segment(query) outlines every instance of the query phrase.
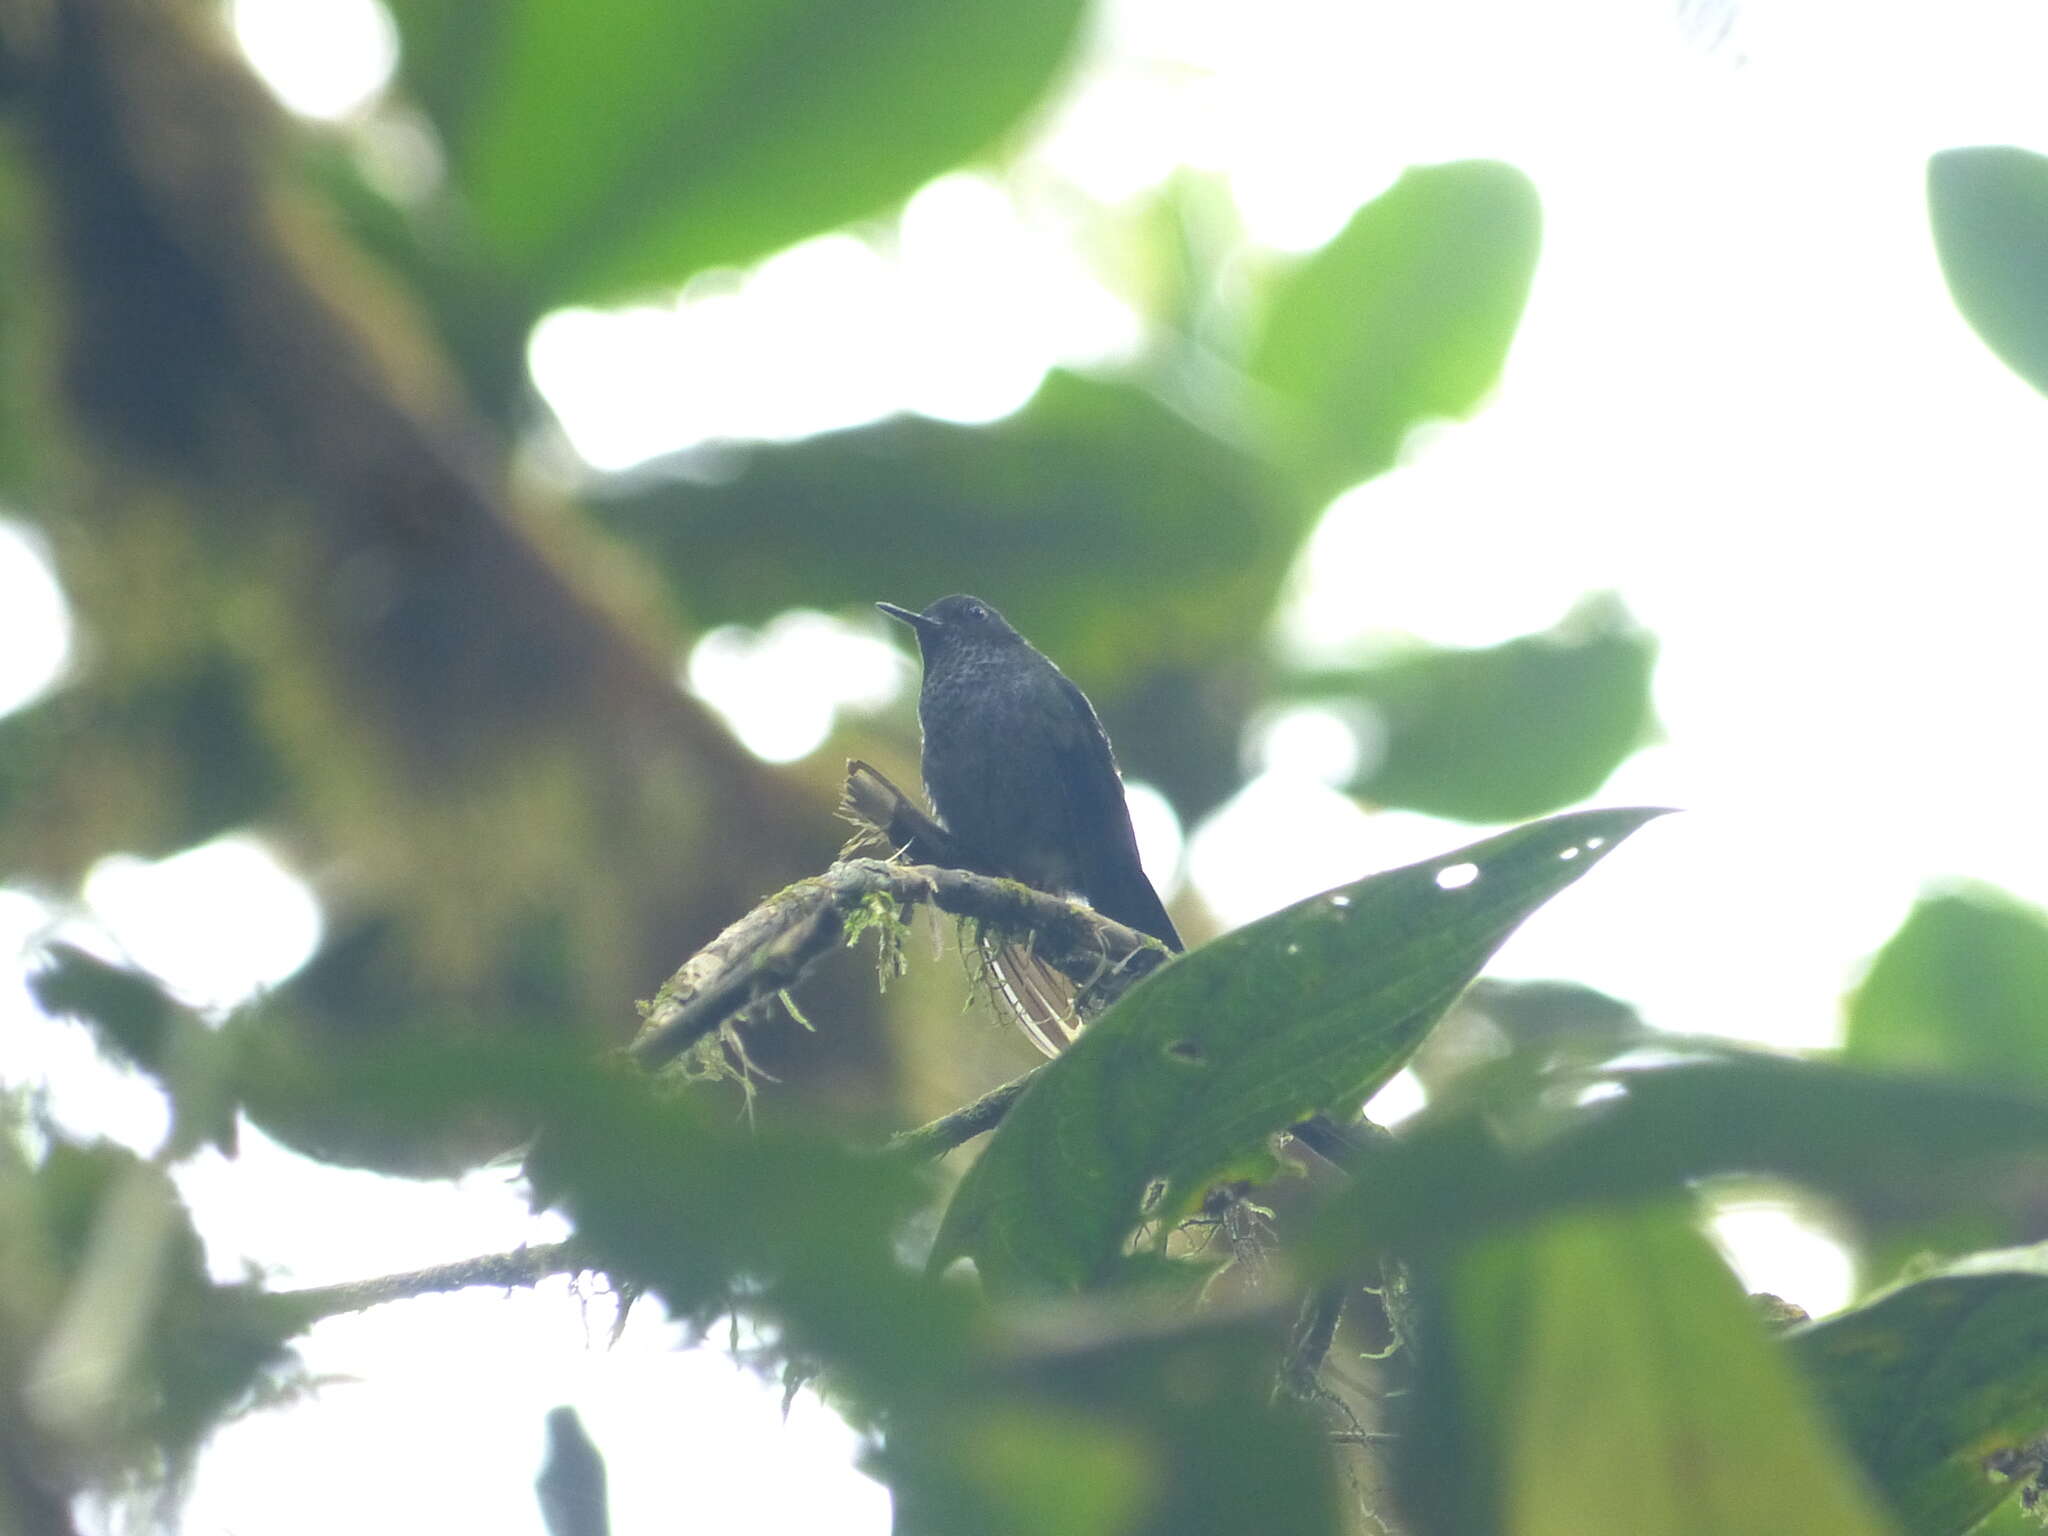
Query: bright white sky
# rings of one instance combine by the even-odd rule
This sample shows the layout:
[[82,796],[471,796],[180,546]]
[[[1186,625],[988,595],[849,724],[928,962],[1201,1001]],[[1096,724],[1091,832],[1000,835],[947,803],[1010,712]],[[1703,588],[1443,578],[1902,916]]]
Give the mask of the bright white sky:
[[[1274,643],[1318,656],[1389,630],[1472,645],[1547,626],[1586,590],[1614,587],[1663,642],[1657,698],[1669,741],[1626,764],[1601,799],[1681,806],[1515,938],[1495,974],[1571,976],[1633,1000],[1660,1025],[1802,1046],[1833,1039],[1841,992],[1929,879],[1974,875],[2048,902],[2048,850],[2028,819],[2039,798],[2038,686],[2044,403],[1989,356],[1949,305],[1931,251],[1921,182],[1928,153],[1967,142],[2048,146],[2048,9],[2024,0],[1872,7],[1839,0],[1746,0],[1722,42],[1711,1],[1630,0],[1535,8],[1509,0],[1112,1],[1093,63],[1049,121],[1016,192],[980,176],[949,176],[911,201],[894,254],[848,234],[822,238],[654,308],[551,317],[532,344],[536,376],[581,454],[607,468],[715,437],[789,437],[910,409],[971,422],[1020,406],[1049,365],[1109,362],[1135,345],[1136,323],[1073,243],[1075,197],[1109,210],[1187,164],[1225,176],[1252,231],[1276,250],[1308,249],[1409,163],[1488,154],[1525,169],[1546,205],[1543,266],[1499,396],[1475,423],[1425,434],[1403,468],[1335,504],[1300,569]],[[539,1529],[529,1492],[545,1409],[573,1401],[609,1455],[619,1532],[670,1528],[679,1485],[708,1530],[722,1489],[754,1530],[884,1531],[887,1496],[848,1469],[851,1436],[809,1402],[781,1426],[776,1395],[641,1318],[615,1350],[598,1346],[609,1317],[549,1291],[395,1306],[317,1330],[305,1350],[314,1366],[361,1379],[224,1432],[200,1470],[187,1531]],[[312,1167],[253,1138],[240,1168],[204,1164],[184,1180],[223,1274],[252,1261],[297,1284],[427,1263],[548,1237],[500,1181],[417,1187]],[[1408,815],[1368,816],[1325,786],[1358,745],[1326,718],[1294,714],[1257,743],[1264,774],[1188,840],[1181,874],[1231,923],[1343,879],[1467,842],[1474,831]],[[215,1007],[290,973],[318,939],[318,911],[251,837],[150,866],[109,859],[85,893],[106,933]],[[766,757],[814,750],[838,707],[873,708],[914,675],[869,629],[800,614],[708,638],[679,670]],[[373,0],[235,0],[243,44],[294,107],[342,117],[374,101],[393,43]],[[150,1147],[162,1129],[161,1105],[1,993],[6,1078],[47,1082],[64,1120]],[[32,544],[0,522],[0,711],[45,688],[64,666],[67,622]],[[1729,1213],[1719,1230],[1751,1283],[1825,1310],[1851,1283],[1838,1254],[1771,1208]],[[43,932],[49,915],[27,897],[0,891],[0,946]],[[1162,871],[1175,865],[1181,832],[1153,796],[1138,806]]]

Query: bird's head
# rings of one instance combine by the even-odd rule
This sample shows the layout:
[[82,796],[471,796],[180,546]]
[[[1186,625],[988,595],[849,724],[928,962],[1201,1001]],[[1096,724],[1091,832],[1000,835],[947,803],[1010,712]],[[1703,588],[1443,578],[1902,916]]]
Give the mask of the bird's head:
[[883,601],[875,604],[880,611],[911,626],[917,635],[923,656],[928,660],[956,651],[1025,643],[1016,630],[988,603],[972,595],[958,594],[939,599],[919,613]]

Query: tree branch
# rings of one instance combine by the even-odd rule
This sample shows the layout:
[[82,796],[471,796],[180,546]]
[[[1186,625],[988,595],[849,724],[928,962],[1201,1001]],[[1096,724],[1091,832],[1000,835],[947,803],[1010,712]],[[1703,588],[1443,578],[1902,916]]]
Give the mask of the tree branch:
[[1306,1297],[1296,1321],[1281,1373],[1281,1385],[1292,1396],[1301,1401],[1327,1401],[1333,1397],[1320,1383],[1320,1371],[1333,1343],[1350,1290],[1349,1282],[1341,1280],[1325,1284]]
[[971,1103],[920,1127],[895,1134],[883,1145],[883,1152],[916,1160],[935,1159],[976,1136],[994,1128],[1033,1079],[1043,1070],[1042,1065],[987,1093]]
[[277,1299],[295,1309],[305,1326],[322,1318],[364,1310],[386,1302],[480,1286],[500,1288],[529,1285],[556,1274],[573,1273],[592,1268],[587,1251],[573,1239],[562,1242],[532,1246],[379,1277],[274,1293]]
[[[955,868],[857,858],[836,863],[819,875],[784,888],[733,924],[673,973],[654,999],[629,1054],[649,1069],[671,1061],[717,1029],[792,986],[845,937],[858,914],[871,914],[877,901],[889,904],[888,919],[899,922],[922,903],[1007,933],[1029,935],[1034,956],[1083,988],[1087,1012],[1098,1011],[1171,956],[1157,941],[1078,904],[1009,880]],[[850,762],[845,813],[871,838],[905,838],[922,852],[955,851],[950,839],[872,768]]]

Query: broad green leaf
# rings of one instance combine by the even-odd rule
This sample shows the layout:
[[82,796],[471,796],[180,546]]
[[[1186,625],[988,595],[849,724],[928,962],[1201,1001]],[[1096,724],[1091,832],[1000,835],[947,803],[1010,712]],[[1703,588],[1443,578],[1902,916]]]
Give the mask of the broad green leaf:
[[[1987,1469],[2004,1452],[2021,1452],[2048,1432],[2048,1245],[1980,1253],[1884,1293],[1856,1308],[1795,1330],[1786,1342],[1833,1409],[1845,1439],[1915,1536],[1962,1536],[2012,1492],[2014,1484]],[[2021,1477],[2040,1472],[2038,1452]]]
[[[1878,953],[1846,1006],[1845,1057],[1874,1066],[1959,1073],[1988,1083],[2048,1090],[2048,916],[1994,887],[1961,881],[1926,894]],[[1984,1198],[1909,1211],[1871,1213],[1858,1234],[1868,1272],[1886,1278],[1927,1252],[1950,1254],[2027,1242],[2040,1234],[2036,1195],[2028,1188],[1994,1184],[1983,1189]]]
[[1471,1100],[1423,1114],[1326,1212],[1319,1226],[1325,1261],[1341,1267],[1385,1251],[1430,1250],[1493,1229],[1574,1208],[1652,1199],[1698,1179],[1727,1174],[1774,1175],[1829,1193],[1853,1208],[1894,1213],[1952,1209],[1991,1194],[2000,1173],[2038,1177],[2048,1165],[2048,1100],[1977,1084],[1875,1073],[1834,1063],[1730,1051],[1717,1059],[1609,1074],[1604,1086],[1621,1091],[1564,1111],[1548,1110],[1512,1144],[1499,1133],[1501,1109]]
[[1024,1404],[1013,1401],[961,1406],[943,1422],[919,1427],[931,1437],[921,1452],[919,1494],[898,1509],[895,1536],[946,1536],[961,1530],[1013,1530],[1024,1536],[1121,1536],[1158,1493],[1164,1468],[1157,1466],[1156,1450],[1114,1416],[1079,1412],[1070,1405]]
[[[733,1311],[755,1320],[765,1338],[752,1357],[828,1371],[836,1403],[862,1422],[889,1426],[872,1464],[891,1483],[902,1533],[1050,1536],[1069,1531],[1141,1536],[1253,1530],[1261,1511],[1290,1534],[1335,1536],[1337,1499],[1323,1427],[1272,1396],[1272,1363],[1285,1341],[1279,1315],[1189,1318],[1077,1299],[1062,1312],[997,1313],[975,1287],[935,1284],[903,1260],[900,1236],[927,1194],[913,1168],[851,1148],[828,1129],[770,1122],[750,1128],[721,1099],[663,1084],[620,1064],[498,1044],[370,1055],[347,1064],[335,1090],[441,1115],[460,1107],[541,1126],[527,1168],[539,1197],[568,1216],[593,1266],[658,1295],[673,1316],[703,1328]],[[1093,1446],[1082,1451],[1073,1434],[1085,1426]]]
[[525,0],[484,7],[402,0],[393,7],[401,28],[406,79],[447,140],[454,179],[475,235],[536,306],[611,298],[640,287],[676,284],[705,267],[746,262],[809,235],[882,210],[926,181],[989,148],[1048,88],[1073,44],[1085,10],[1082,0],[1022,0],[1006,5],[961,5],[948,0],[593,0],[581,5]]
[[2017,147],[1952,148],[1932,156],[1927,170],[1930,214],[1937,250],[1951,295],[1965,319],[1998,357],[2037,389],[2048,393],[2048,158]]
[[1426,1529],[1522,1536],[1874,1536],[1893,1529],[1838,1445],[1806,1386],[1773,1344],[1725,1267],[1680,1210],[1656,1208],[1568,1215],[1516,1233],[1491,1236],[1448,1259],[1443,1279],[1425,1292],[1432,1318],[1419,1405],[1394,1452],[1405,1503]]
[[1198,428],[1138,388],[1056,370],[1022,412],[990,426],[973,428],[913,417],[745,452],[736,475],[718,484],[628,476],[590,500],[596,519],[644,552],[695,623],[762,623],[800,595],[811,606],[861,608],[881,597],[918,606],[952,591],[981,591],[1085,686],[1122,672],[1177,662],[1197,665],[1253,642],[1312,522],[1313,509],[1292,499],[1266,465]]
[[1372,711],[1383,745],[1377,761],[1368,764],[1356,787],[1375,802],[1468,821],[1498,823],[1533,816],[1588,798],[1654,731],[1650,686],[1657,644],[1610,595],[1584,601],[1554,629],[1485,649],[1420,651],[1349,673],[1306,677],[1298,686],[1302,692],[1361,701]]
[[1277,284],[1249,365],[1253,376],[1272,393],[1277,448],[1317,503],[1392,467],[1408,431],[1427,420],[1468,417],[1495,383],[1523,310],[1540,246],[1540,203],[1523,174],[1499,162],[1467,161],[1410,169],[1389,191],[1357,213],[1344,231]]
[[936,1265],[971,1254],[991,1287],[1075,1289],[1101,1283],[1117,1268],[1127,1234],[1144,1219],[1169,1229],[1219,1178],[1260,1172],[1270,1161],[1269,1138],[1314,1112],[1355,1107],[1393,1075],[1503,940],[1535,909],[1570,884],[1659,811],[1617,809],[1574,813],[1523,827],[1445,855],[1340,887],[1218,939],[1155,973],[1095,1022],[1023,1094],[960,1185],[946,1213],[933,1255]]
[[1006,1331],[999,1311],[951,1383],[952,1393],[908,1433],[898,1417],[877,1460],[897,1492],[895,1530],[902,1536],[1235,1536],[1266,1529],[1294,1536],[1333,1536],[1346,1529],[1325,1425],[1272,1391],[1274,1362],[1285,1341],[1268,1318],[1162,1317],[1147,1310],[1085,1305],[1029,1311],[1040,1326]]
[[2048,916],[1993,888],[1971,884],[1924,897],[1882,949],[1848,1005],[1847,1055],[1855,1059],[1886,1066],[1958,1071],[2007,1082],[2026,1080],[2048,1085]]

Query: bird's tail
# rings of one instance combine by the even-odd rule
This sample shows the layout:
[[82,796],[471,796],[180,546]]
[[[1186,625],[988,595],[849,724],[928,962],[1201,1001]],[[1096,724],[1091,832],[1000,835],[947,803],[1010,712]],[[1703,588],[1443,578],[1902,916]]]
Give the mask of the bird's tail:
[[1071,980],[1036,956],[1027,945],[1003,942],[983,936],[981,949],[991,990],[1000,1006],[1047,1058],[1059,1055],[1079,1034],[1082,1026],[1078,1003],[1078,989]]

